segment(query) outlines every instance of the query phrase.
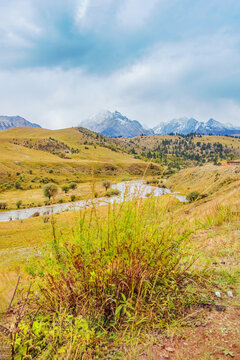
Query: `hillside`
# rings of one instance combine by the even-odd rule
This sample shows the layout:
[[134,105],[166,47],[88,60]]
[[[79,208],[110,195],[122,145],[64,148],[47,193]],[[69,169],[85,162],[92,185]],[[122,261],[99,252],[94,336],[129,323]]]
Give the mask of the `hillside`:
[[[7,202],[9,208],[14,208],[17,201],[21,200],[24,206],[30,206],[42,204],[45,200],[42,193],[42,189],[45,183],[53,182],[59,186],[73,182],[78,184],[78,191],[68,193],[60,192],[54,201],[70,201],[70,195],[77,196],[77,200],[83,196],[90,196],[91,188],[91,183],[93,178],[99,182],[97,192],[99,192],[101,188],[100,184],[102,179],[107,179],[114,182],[126,178],[142,177],[148,165],[144,161],[134,158],[133,154],[128,154],[126,149],[120,147],[117,141],[95,133],[83,128],[73,128],[61,130],[50,130],[28,127],[30,128],[18,128],[6,130],[0,133],[0,201]],[[154,165],[146,172],[157,174],[160,169],[159,165]],[[83,184],[90,183],[87,187]]]
[[200,167],[194,167],[185,169],[172,176],[168,179],[167,184],[172,190],[177,192],[186,193],[192,190],[195,190],[212,196],[222,192],[234,183],[234,186],[239,186],[240,176],[240,166],[215,166],[210,164]]
[[181,135],[155,135],[153,136],[142,136],[131,138],[132,139],[122,138],[118,139],[122,145],[137,157],[145,160],[149,160],[166,165],[172,168],[178,169],[181,167],[198,165],[210,162],[218,163],[225,159],[240,158],[240,138],[221,136],[197,135],[179,136]]

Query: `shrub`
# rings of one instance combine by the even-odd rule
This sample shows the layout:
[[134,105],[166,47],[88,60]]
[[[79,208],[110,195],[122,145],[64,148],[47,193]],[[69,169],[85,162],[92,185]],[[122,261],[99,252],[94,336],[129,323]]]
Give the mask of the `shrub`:
[[41,178],[40,181],[39,179],[40,183],[48,184],[49,182],[49,178],[47,177],[43,177],[45,178]]
[[148,180],[147,179],[147,184],[157,185],[159,182],[159,180],[155,178],[153,178]]
[[76,189],[77,185],[75,182],[71,182],[73,183],[70,183],[69,188],[72,189]]
[[21,189],[21,185],[20,182],[16,181],[15,186],[16,189]]
[[72,202],[76,200],[76,196],[75,195],[71,195],[70,199],[71,199]]
[[69,190],[69,186],[65,184],[62,186],[62,192],[63,190],[66,194]]
[[20,208],[22,204],[22,200],[18,200],[16,203],[17,209],[21,209]]
[[120,193],[120,191],[116,189],[111,189],[107,191],[104,196],[107,197],[116,196],[114,195],[119,195]]
[[55,185],[57,184],[50,183],[46,184],[43,188],[43,192],[44,196],[49,198],[50,201],[51,197],[55,196],[57,194],[58,190],[57,186]]
[[[90,213],[82,213],[79,224],[79,231],[70,236],[66,234],[61,237],[53,238],[52,245],[40,262],[34,259],[29,271],[33,277],[36,288],[30,293],[28,304],[33,304],[36,316],[29,309],[29,317],[25,316],[24,320],[20,323],[17,335],[18,340],[14,346],[19,353],[25,355],[29,348],[23,344],[31,344],[31,350],[40,345],[41,357],[48,358],[54,348],[61,359],[68,358],[83,358],[79,355],[84,352],[86,359],[95,358],[95,352],[104,337],[104,347],[114,339],[118,330],[132,330],[141,327],[160,329],[177,320],[187,312],[192,305],[203,302],[204,297],[194,287],[200,280],[203,287],[203,278],[199,279],[191,270],[186,251],[186,241],[189,235],[189,229],[183,229],[184,221],[175,223],[168,211],[168,205],[164,206],[155,199],[124,203],[119,207],[109,205],[107,218],[99,223],[100,210],[96,209]],[[86,356],[86,348],[93,351],[92,356]],[[98,358],[113,358],[108,353]]]
[[190,192],[186,197],[187,200],[191,202],[196,201],[198,198],[200,194],[198,191],[192,191],[194,192]]
[[167,188],[165,184],[163,183],[161,183],[157,186],[160,188],[165,188],[163,189]]
[[59,199],[58,202],[60,204],[62,204],[64,202],[63,199]]

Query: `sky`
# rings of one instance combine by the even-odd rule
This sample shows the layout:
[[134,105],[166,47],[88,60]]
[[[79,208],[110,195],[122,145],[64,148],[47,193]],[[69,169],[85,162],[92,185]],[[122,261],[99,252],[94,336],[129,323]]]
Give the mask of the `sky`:
[[91,116],[105,109],[112,111],[117,110],[131,119],[136,119],[147,127],[152,127],[161,122],[184,116],[206,121],[210,118],[240,126],[240,2],[235,0],[73,0],[0,0],[0,115],[19,115],[46,128],[55,129],[76,126]]

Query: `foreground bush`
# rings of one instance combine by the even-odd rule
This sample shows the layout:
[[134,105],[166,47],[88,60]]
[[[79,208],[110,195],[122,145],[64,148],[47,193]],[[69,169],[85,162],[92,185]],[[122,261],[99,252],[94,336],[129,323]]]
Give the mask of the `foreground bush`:
[[[38,354],[47,357],[50,352],[53,359],[69,359],[78,358],[91,359],[98,354],[99,346],[109,352],[109,347],[116,337],[117,332],[140,328],[149,329],[159,329],[181,317],[196,302],[201,301],[199,293],[193,289],[192,282],[194,275],[189,270],[191,265],[188,261],[184,249],[189,233],[184,231],[180,223],[176,226],[168,212],[169,206],[160,205],[158,199],[146,199],[148,200],[130,202],[119,205],[109,205],[108,215],[103,218],[101,207],[82,214],[79,224],[79,231],[74,237],[64,238],[57,236],[53,222],[53,243],[42,260],[35,260],[28,270],[34,278],[35,289],[27,299],[28,306],[27,314],[20,323],[16,336],[15,351],[23,356],[28,355],[38,358]],[[102,358],[108,358],[105,354]]]

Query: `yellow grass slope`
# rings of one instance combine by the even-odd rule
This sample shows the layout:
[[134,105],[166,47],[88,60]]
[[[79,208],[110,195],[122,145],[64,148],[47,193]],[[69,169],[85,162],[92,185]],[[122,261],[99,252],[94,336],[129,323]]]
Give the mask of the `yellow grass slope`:
[[[146,166],[144,162],[133,157],[120,149],[116,149],[115,141],[102,136],[101,142],[96,139],[98,135],[83,128],[74,128],[59,130],[49,130],[37,128],[16,128],[0,132],[0,182],[7,181],[7,176],[15,177],[15,173],[18,172],[35,170],[45,176],[51,168],[57,168],[61,173],[74,172],[90,175],[94,169],[97,174],[108,172],[107,174],[114,171],[118,174],[122,174],[126,173],[139,174],[143,173]],[[50,137],[61,145],[70,149],[64,159],[46,148],[42,150],[34,149],[35,142],[48,141]],[[31,146],[24,146],[24,141],[29,141]],[[110,168],[112,164],[115,168]],[[72,147],[75,151],[71,152]]]
[[[240,218],[240,166],[221,166],[207,165],[205,166],[186,169],[172,176],[168,179],[167,184],[173,191],[186,195],[193,191],[198,191],[200,195],[198,200],[194,202],[185,204],[184,209],[183,207],[181,217],[191,217],[195,220],[201,220],[207,216],[214,217],[214,214],[218,214],[221,207],[225,207],[225,212],[220,216],[229,216],[226,212],[226,206],[230,216],[230,220],[239,222]],[[220,217],[217,221],[221,221]]]

